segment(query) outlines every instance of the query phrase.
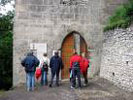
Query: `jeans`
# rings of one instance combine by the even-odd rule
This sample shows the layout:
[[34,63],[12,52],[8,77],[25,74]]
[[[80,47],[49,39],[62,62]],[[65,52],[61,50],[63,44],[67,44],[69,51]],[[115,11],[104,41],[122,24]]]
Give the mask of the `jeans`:
[[34,74],[36,73],[32,72],[27,72],[26,75],[26,83],[27,91],[33,91],[34,89],[35,81]]
[[42,71],[41,83],[42,87],[43,85],[47,85],[48,84],[47,77],[47,72],[46,71]]

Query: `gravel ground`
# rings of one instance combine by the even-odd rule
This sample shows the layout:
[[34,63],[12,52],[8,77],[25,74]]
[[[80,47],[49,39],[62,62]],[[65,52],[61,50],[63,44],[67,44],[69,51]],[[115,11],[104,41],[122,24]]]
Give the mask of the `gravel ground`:
[[70,89],[70,85],[69,82],[62,82],[60,86],[58,87],[54,86],[51,88],[50,88],[47,86],[42,87],[38,85],[36,87],[34,92],[28,92],[26,91],[24,86],[19,87],[12,90],[8,91],[0,96],[0,100],[133,100],[133,93],[130,93],[120,89],[112,84],[108,81],[104,79],[100,78],[96,78],[92,79],[89,79],[89,83],[88,86],[84,87],[80,89]]

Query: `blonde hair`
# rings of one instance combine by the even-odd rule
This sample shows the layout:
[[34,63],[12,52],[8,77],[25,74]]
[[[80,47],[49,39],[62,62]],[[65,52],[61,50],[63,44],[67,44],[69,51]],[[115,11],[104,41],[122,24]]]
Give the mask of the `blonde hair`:
[[81,53],[82,57],[85,57],[85,52],[83,52]]

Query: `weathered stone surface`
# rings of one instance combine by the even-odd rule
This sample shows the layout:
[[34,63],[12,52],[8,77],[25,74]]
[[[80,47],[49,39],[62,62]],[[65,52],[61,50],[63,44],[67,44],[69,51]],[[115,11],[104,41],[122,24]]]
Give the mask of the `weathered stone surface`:
[[131,28],[124,29],[117,29],[113,31],[108,31],[110,32],[105,33],[105,40],[103,44],[102,58],[101,65],[100,76],[101,76],[109,80],[114,82],[115,84],[124,89],[131,91],[133,91],[133,81],[132,83],[133,77],[133,72],[132,68],[133,64],[133,32],[132,28]]

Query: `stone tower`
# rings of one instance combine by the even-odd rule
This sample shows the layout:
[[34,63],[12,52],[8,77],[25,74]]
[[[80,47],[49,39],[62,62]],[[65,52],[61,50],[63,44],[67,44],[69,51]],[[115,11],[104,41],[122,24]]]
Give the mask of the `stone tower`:
[[20,63],[26,53],[30,50],[34,50],[36,55],[37,54],[39,58],[43,52],[47,52],[49,56],[50,57],[51,57],[54,50],[59,49],[60,49],[62,53],[62,44],[65,38],[70,34],[75,33],[82,37],[87,45],[86,49],[89,54],[89,58],[91,58],[91,66],[89,70],[89,76],[93,76],[98,75],[100,71],[101,59],[101,55],[103,36],[103,31],[102,31],[107,18],[113,12],[117,5],[122,3],[128,0],[16,0],[16,12],[14,28],[14,48],[13,57],[14,55],[13,64],[13,82],[14,86],[18,85],[20,83],[24,82],[25,78],[25,74],[23,69]]

